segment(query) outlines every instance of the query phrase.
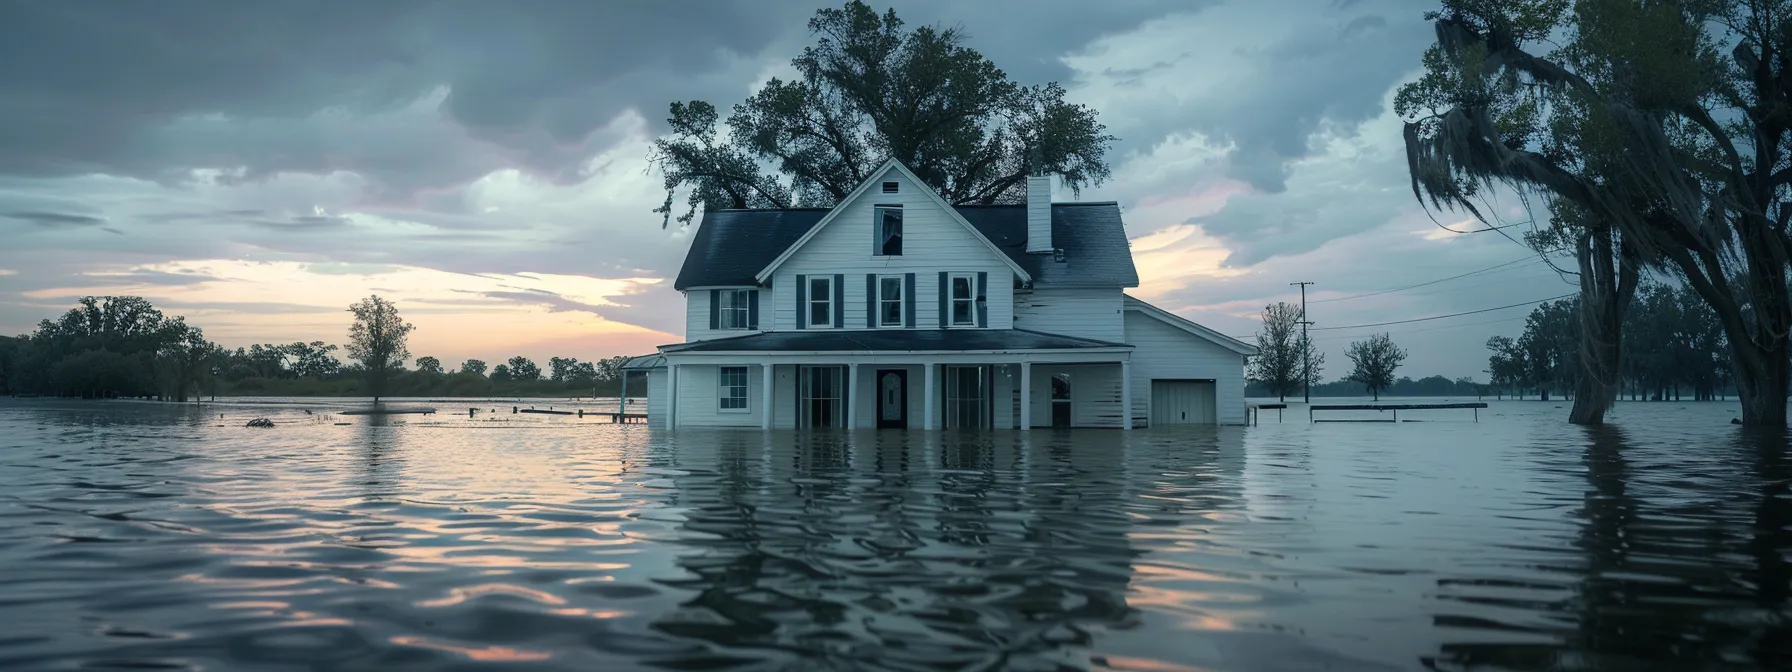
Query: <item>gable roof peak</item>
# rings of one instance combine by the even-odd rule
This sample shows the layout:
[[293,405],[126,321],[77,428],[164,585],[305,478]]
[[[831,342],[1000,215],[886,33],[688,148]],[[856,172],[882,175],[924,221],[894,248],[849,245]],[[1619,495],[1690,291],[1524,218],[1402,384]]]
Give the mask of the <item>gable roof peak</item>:
[[1025,282],[1032,282],[1032,276],[986,237],[949,203],[896,158],[892,157],[885,161],[797,240],[786,248],[780,255],[756,274],[755,279],[762,283],[770,278],[773,272],[838,216],[844,208],[854,202],[891,170],[898,171],[911,182],[920,187],[919,191],[936,204],[951,220],[956,222],[1006,265]]

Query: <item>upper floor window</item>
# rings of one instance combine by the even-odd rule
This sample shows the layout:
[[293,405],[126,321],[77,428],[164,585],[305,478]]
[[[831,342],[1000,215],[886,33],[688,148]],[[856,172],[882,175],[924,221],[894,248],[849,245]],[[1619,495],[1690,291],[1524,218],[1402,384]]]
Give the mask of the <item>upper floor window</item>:
[[972,274],[953,274],[949,276],[950,324],[954,326],[976,326],[976,320],[976,276]]
[[905,278],[901,276],[883,276],[878,279],[877,297],[878,327],[900,327],[904,325],[904,292]]
[[720,302],[718,310],[718,328],[726,330],[740,330],[752,328],[750,310],[750,290],[721,290],[717,296]]
[[833,278],[829,276],[811,276],[808,280],[807,295],[808,307],[808,327],[825,327],[833,325],[834,321],[833,316],[836,308],[833,304],[834,293],[832,284]]
[[901,205],[877,205],[874,209],[875,224],[874,229],[874,254],[882,256],[902,256],[903,220],[903,210]]

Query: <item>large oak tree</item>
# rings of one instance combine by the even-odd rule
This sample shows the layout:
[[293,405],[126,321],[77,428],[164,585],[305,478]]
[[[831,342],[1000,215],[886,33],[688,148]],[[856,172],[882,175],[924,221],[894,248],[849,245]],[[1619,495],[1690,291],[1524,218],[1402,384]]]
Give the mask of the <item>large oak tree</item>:
[[[1548,195],[1578,210],[1576,228],[1591,237],[1607,231],[1614,240],[1595,242],[1675,273],[1710,306],[1724,329],[1745,425],[1785,426],[1792,305],[1787,285],[1792,141],[1792,0],[1446,0],[1435,14],[1438,41],[1426,64],[1456,91],[1435,112],[1407,125],[1407,150],[1415,191],[1435,205],[1470,206],[1476,189],[1502,185]],[[1567,125],[1568,134],[1549,128],[1549,136],[1576,139],[1564,145],[1513,132],[1511,121],[1526,115]],[[1622,324],[1620,314],[1604,316],[1603,325]]]
[[861,1],[853,0],[838,9],[820,9],[808,24],[817,41],[792,60],[798,79],[773,79],[734,109],[721,129],[718,108],[704,100],[670,104],[671,135],[656,141],[649,159],[663,176],[668,199],[657,211],[672,219],[676,192],[687,191],[687,208],[676,220],[688,225],[700,209],[835,205],[889,157],[899,160],[954,205],[1020,202],[1027,176],[1036,172],[1054,173],[1072,191],[1102,182],[1110,175],[1106,153],[1112,141],[1092,109],[1066,101],[1064,89],[1056,83],[1021,86],[978,51],[967,46],[962,29],[925,26],[910,28],[891,10],[881,15]]

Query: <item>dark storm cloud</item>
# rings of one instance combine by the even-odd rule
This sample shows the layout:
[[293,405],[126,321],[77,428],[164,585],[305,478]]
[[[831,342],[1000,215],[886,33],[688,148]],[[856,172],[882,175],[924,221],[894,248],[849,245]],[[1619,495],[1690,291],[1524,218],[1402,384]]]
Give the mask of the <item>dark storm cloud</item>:
[[0,214],[1,217],[27,222],[46,228],[75,227],[93,226],[105,223],[105,219],[91,216],[66,213],[33,211],[15,211]]
[[[805,25],[815,8],[838,2],[685,2],[678,5],[541,0],[523,4],[432,1],[253,3],[219,0],[157,3],[9,3],[0,12],[0,62],[22,65],[0,73],[0,175],[53,176],[98,172],[175,181],[194,168],[244,169],[228,179],[252,179],[279,171],[351,170],[371,176],[393,199],[428,187],[456,185],[498,168],[523,167],[558,179],[573,179],[572,167],[609,143],[602,130],[626,109],[635,109],[658,130],[671,100],[703,98],[725,108],[747,95],[747,85],[766,67],[782,65],[808,42]],[[1064,78],[1068,73],[1058,57],[1064,49],[1163,13],[1208,4],[1151,0],[1091,8],[1085,3],[1049,3],[1016,7],[925,0],[898,3],[897,10],[909,23],[965,27],[974,44],[1025,84]]]
[[[651,101],[661,108],[683,73],[707,71],[761,50],[808,11],[785,3],[686,3],[680,12],[654,3],[530,2],[525,9],[509,3],[417,2],[248,3],[219,0],[160,3],[8,3],[0,12],[0,62],[8,63],[0,82],[0,173],[43,176],[95,172],[155,177],[192,167],[247,165],[251,171],[364,169],[336,159],[330,137],[332,110],[349,117],[401,110],[441,86],[452,88],[440,109],[475,136],[506,145],[526,158],[553,162],[556,147],[575,145],[626,107]],[[447,162],[464,176],[487,166],[445,148],[431,158],[408,151],[349,153],[349,158],[392,172],[428,166],[405,158]],[[411,136],[397,144],[434,139]]]

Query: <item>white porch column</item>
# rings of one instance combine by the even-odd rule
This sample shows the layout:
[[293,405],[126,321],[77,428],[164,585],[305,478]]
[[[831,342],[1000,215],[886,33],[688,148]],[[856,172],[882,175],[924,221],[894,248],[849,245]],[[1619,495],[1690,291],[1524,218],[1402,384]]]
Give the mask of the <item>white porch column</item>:
[[[618,414],[626,414],[627,410],[628,390],[628,370],[622,370],[619,375],[620,381],[620,392]],[[618,417],[617,422],[623,422],[624,418]]]
[[1022,362],[1018,365],[1020,369],[1019,383],[1020,391],[1019,430],[1030,430],[1032,426],[1031,411],[1032,362]]
[[677,427],[679,399],[679,365],[668,363],[668,376],[667,427],[672,430]]
[[1123,430],[1133,430],[1133,416],[1130,369],[1130,363],[1127,359],[1120,362],[1122,379],[1121,386],[1122,426]]
[[848,371],[846,392],[843,396],[843,401],[846,405],[846,426],[849,430],[858,428],[857,415],[858,400],[856,396],[859,389],[859,375],[860,365],[856,363],[848,364]]
[[923,430],[929,430],[936,429],[934,409],[936,398],[936,369],[938,365],[933,363],[923,364],[925,370],[924,377],[924,401],[922,410],[923,418]]
[[774,367],[771,363],[762,364],[761,423],[761,428],[768,430],[773,427]]

